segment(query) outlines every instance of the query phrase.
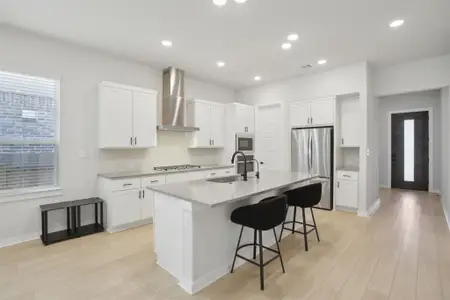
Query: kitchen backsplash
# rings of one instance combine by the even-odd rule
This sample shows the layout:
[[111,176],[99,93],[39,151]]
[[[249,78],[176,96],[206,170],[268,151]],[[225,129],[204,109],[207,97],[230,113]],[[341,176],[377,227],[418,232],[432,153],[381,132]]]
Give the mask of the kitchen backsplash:
[[154,166],[184,164],[188,163],[193,164],[221,164],[223,150],[219,149],[188,149],[189,143],[189,133],[175,132],[158,132],[158,147],[147,149],[98,150],[99,160],[98,173],[112,172],[122,170],[150,169]]

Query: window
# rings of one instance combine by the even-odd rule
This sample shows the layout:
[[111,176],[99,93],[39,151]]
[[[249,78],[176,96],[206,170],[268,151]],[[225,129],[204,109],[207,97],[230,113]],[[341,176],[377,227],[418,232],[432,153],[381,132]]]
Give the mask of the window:
[[0,191],[35,188],[53,187],[57,185],[57,156],[58,151],[57,118],[58,81],[4,72],[0,72]]
[[414,152],[414,118],[409,120],[404,120],[404,181],[409,182],[414,182],[414,163],[415,165],[414,157],[415,153]]

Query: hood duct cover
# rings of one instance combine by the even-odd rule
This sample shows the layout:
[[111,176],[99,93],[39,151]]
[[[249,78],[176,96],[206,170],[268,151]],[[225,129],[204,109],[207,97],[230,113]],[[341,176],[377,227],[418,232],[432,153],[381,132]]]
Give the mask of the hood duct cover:
[[162,125],[158,126],[158,130],[167,131],[174,131],[185,132],[198,131],[200,128],[185,126],[185,109],[184,86],[184,71],[171,67],[163,70],[163,82],[162,105]]

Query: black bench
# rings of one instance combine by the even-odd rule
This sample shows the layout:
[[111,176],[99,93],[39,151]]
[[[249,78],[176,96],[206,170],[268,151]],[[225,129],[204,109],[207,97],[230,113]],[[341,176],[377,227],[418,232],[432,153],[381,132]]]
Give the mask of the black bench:
[[[61,202],[43,205],[40,205],[41,213],[42,232],[41,239],[44,245],[47,245],[66,240],[80,237],[104,231],[103,218],[103,200],[99,198],[89,198],[78,200]],[[66,210],[67,229],[49,233],[48,230],[48,212],[58,210]],[[85,206],[87,205],[94,205],[95,209],[95,219],[94,223],[81,226],[81,206]]]

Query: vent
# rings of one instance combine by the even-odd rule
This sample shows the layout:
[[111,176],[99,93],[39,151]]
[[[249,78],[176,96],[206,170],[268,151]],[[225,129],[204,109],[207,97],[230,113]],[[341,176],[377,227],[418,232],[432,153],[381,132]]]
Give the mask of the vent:
[[302,66],[303,69],[312,68],[312,65],[311,64],[307,64]]

